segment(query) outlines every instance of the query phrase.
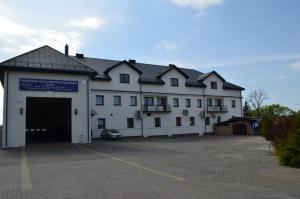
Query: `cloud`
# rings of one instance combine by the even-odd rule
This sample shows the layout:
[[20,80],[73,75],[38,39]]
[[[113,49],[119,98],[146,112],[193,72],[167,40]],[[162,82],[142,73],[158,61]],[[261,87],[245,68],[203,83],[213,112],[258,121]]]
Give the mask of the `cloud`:
[[[278,61],[282,61],[295,60],[300,58],[300,54],[295,53],[293,54],[278,54],[262,55],[245,57],[234,59],[217,62],[215,62],[200,64],[198,65],[205,67],[215,67],[234,66],[247,65],[251,64],[262,63],[269,63]],[[291,68],[298,69],[296,68],[300,69],[300,62],[292,64],[291,63]]]
[[184,7],[190,7],[197,10],[201,13],[205,12],[205,10],[212,6],[215,6],[223,4],[223,0],[167,0],[179,6]]
[[254,84],[260,83],[261,81],[262,80],[252,79],[254,80],[250,80],[249,83]]
[[290,68],[296,70],[300,70],[300,61],[296,61],[298,62],[295,62],[291,64],[290,63]]
[[105,24],[103,19],[95,17],[87,17],[89,18],[78,19],[74,19],[70,20],[67,24],[69,26],[77,27],[89,29],[98,29],[102,27]]
[[[14,21],[5,16],[0,16],[0,27],[6,27],[4,28],[0,28],[0,42],[1,44],[0,51],[9,54],[18,54],[26,52],[33,49],[47,44],[51,46],[60,51],[64,51],[64,47],[67,42],[70,46],[70,54],[75,54],[82,45],[83,33],[82,31],[74,30],[71,29],[66,31],[67,30],[43,29],[38,29],[27,26]],[[99,27],[99,22],[91,20],[87,18],[89,20],[83,20],[82,27],[85,23],[85,27]]]
[[154,47],[158,49],[163,49],[167,51],[176,50],[178,47],[176,43],[175,42],[171,42],[164,40],[161,41]]
[[285,75],[279,75],[281,76],[277,76],[276,79],[283,80],[287,79],[289,77]]

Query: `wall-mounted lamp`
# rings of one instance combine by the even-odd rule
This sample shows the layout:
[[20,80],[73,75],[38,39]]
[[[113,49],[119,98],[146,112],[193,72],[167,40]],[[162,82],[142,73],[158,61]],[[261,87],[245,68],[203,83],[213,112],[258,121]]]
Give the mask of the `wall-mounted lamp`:
[[19,109],[20,115],[23,115],[24,109],[22,107]]
[[78,110],[79,109],[75,108],[74,113],[76,116],[78,114]]

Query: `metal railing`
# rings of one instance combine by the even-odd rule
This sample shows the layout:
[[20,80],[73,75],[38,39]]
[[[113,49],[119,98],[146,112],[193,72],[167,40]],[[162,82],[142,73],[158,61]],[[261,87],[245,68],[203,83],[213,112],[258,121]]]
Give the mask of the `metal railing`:
[[227,106],[223,105],[219,105],[221,106],[207,106],[207,112],[228,112]]
[[143,112],[171,112],[171,106],[169,105],[151,105],[153,106],[148,105],[144,105],[143,110]]

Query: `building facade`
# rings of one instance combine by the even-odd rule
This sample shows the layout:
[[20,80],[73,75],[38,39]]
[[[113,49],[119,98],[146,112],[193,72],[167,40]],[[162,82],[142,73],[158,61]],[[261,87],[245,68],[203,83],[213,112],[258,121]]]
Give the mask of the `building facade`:
[[[9,147],[24,146],[32,135],[45,134],[43,141],[50,140],[58,136],[51,136],[58,132],[69,132],[66,136],[71,143],[90,143],[93,138],[99,138],[103,128],[117,129],[125,136],[141,136],[145,137],[159,135],[191,134],[196,133],[200,135],[213,132],[213,124],[233,118],[232,117],[242,117],[242,87],[229,83],[216,72],[202,73],[192,69],[180,68],[174,65],[165,66],[139,63],[134,60],[122,61],[99,59],[86,57],[82,54],[77,54],[73,56],[68,55],[68,46],[64,54],[59,52],[49,46],[45,46],[0,63],[1,77],[1,82],[4,88],[3,130],[2,147]],[[65,99],[65,102],[59,102],[59,99]]]

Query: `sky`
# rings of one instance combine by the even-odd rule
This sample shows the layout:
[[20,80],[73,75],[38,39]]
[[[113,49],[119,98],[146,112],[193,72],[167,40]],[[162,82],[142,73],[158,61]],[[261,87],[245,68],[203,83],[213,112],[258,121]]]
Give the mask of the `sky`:
[[[49,45],[62,52],[66,43],[70,46],[70,53],[83,53],[89,57],[120,60],[135,59],[139,62],[157,64],[175,64],[180,67],[194,68],[202,72],[217,71],[228,81],[239,85],[247,89],[242,93],[245,100],[251,91],[258,89],[263,89],[268,93],[269,97],[265,104],[278,103],[296,110],[300,110],[300,0],[294,0],[153,0],[149,1],[133,0],[20,0],[0,0],[0,62],[43,45]],[[3,90],[0,90],[0,97],[3,96]]]

